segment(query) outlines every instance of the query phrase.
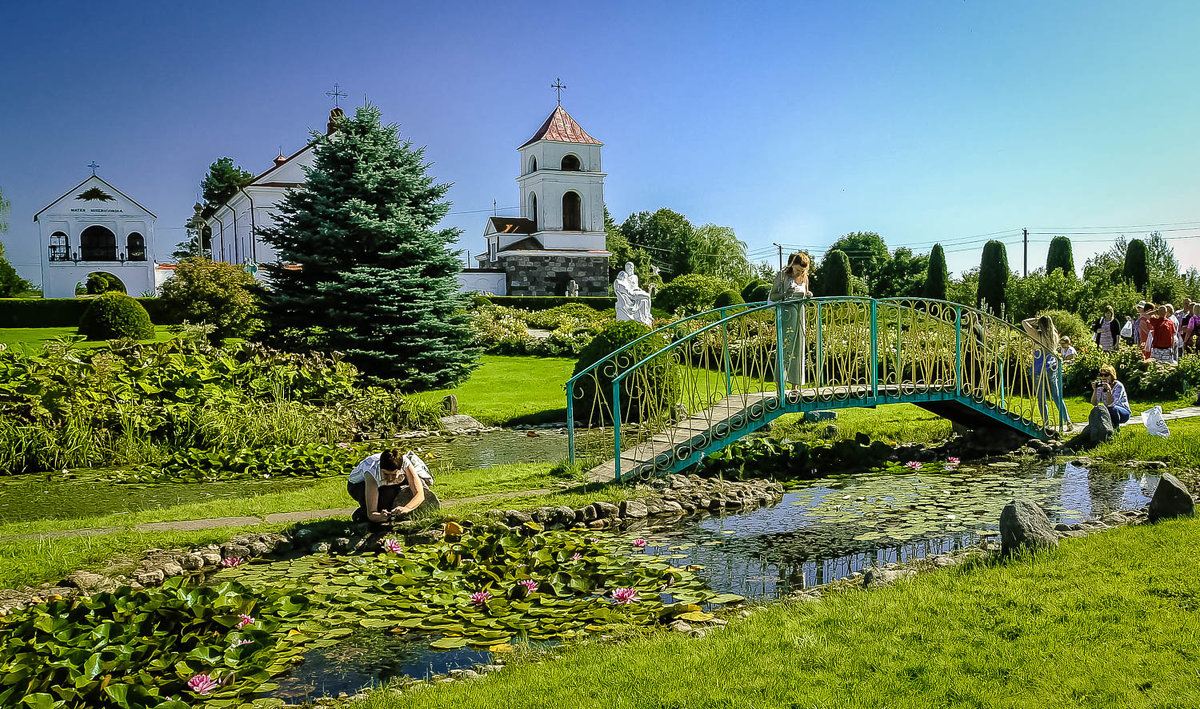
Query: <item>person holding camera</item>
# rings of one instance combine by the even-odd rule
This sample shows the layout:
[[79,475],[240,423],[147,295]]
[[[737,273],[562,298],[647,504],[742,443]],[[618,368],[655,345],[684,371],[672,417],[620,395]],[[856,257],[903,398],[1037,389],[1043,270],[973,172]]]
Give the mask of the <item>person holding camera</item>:
[[[402,455],[393,450],[385,450],[366,457],[351,471],[347,485],[348,494],[360,505],[353,515],[353,521],[378,523],[403,520],[424,502],[426,485],[433,480],[426,466],[415,457],[408,454]],[[396,504],[403,493],[410,493],[411,498],[403,504]]]
[[1104,405],[1108,409],[1115,433],[1120,425],[1128,421],[1131,415],[1130,405],[1124,385],[1116,379],[1116,373],[1114,367],[1110,365],[1104,365],[1100,368],[1098,380],[1092,382],[1092,392],[1091,403]]

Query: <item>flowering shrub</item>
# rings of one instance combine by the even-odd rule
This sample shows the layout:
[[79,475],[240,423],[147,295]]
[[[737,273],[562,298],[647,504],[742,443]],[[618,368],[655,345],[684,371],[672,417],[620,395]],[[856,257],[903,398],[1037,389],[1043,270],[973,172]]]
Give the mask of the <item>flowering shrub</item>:
[[[473,311],[475,342],[490,354],[515,355],[560,356],[577,355],[613,318],[612,311],[601,312],[582,304],[569,304],[543,311],[529,311],[483,303]],[[535,337],[529,334],[529,328],[550,331],[547,337]]]

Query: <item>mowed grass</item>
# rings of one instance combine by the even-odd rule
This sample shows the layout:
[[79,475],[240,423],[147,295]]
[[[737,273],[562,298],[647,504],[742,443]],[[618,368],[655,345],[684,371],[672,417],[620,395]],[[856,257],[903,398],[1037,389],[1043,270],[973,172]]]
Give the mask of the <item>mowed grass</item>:
[[1057,551],[1004,564],[978,564],[926,574],[890,588],[834,594],[818,602],[780,602],[698,640],[667,632],[654,632],[620,643],[589,643],[566,649],[560,658],[538,663],[518,660],[504,671],[481,680],[437,685],[395,696],[385,689],[352,706],[376,709],[452,707],[459,709],[492,709],[499,707],[597,709],[683,708],[934,707],[1022,708],[1073,707],[1190,707],[1200,705],[1200,589],[1195,582],[1200,566],[1194,547],[1200,521],[1186,520],[1117,530],[1085,538],[1065,540]]
[[518,423],[566,422],[566,396],[564,386],[571,376],[575,365],[575,359],[551,357],[483,355],[480,359],[480,365],[467,381],[454,388],[427,392],[423,396],[442,396],[453,393],[458,399],[460,413],[469,415],[489,426],[511,425]]
[[[46,328],[0,328],[0,343],[17,348],[25,347],[29,352],[36,352],[42,350],[45,343],[60,337],[73,336],[77,334],[77,327],[48,327]],[[156,325],[154,339],[148,341],[164,341],[173,338],[178,328],[173,326]],[[82,342],[81,347],[96,347],[103,346],[105,342]]]

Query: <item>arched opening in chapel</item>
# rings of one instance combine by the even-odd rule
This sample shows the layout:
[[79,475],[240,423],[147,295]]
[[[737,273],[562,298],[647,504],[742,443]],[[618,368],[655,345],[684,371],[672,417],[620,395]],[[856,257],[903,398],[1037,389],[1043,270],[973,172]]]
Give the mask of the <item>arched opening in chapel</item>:
[[561,165],[561,171],[581,171],[581,162],[578,156],[571,154],[567,154],[562,158]]
[[117,261],[115,233],[105,227],[97,225],[92,225],[83,230],[80,236],[81,260],[86,261]]
[[569,191],[563,195],[562,201],[563,227],[563,231],[582,231],[581,197],[577,192]]
[[128,235],[126,252],[128,261],[146,261],[146,256],[145,239],[139,232],[133,232]]

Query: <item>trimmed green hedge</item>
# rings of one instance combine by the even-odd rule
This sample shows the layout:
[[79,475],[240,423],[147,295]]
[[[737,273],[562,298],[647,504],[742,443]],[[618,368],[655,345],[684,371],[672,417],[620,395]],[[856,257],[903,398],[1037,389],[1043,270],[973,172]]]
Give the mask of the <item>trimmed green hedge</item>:
[[[0,300],[0,328],[72,327],[77,325],[93,298],[29,299],[7,298]],[[158,298],[136,298],[147,310],[153,323],[160,325],[180,324],[178,319],[170,315]]]
[[110,340],[124,338],[139,340],[153,339],[154,335],[154,327],[146,310],[138,301],[121,292],[111,291],[91,300],[79,323],[78,332],[90,341]]
[[484,298],[496,305],[534,311],[546,310],[571,303],[581,303],[600,311],[615,308],[616,302],[616,297],[582,297],[574,298],[563,296],[490,296],[476,296],[480,298]]

